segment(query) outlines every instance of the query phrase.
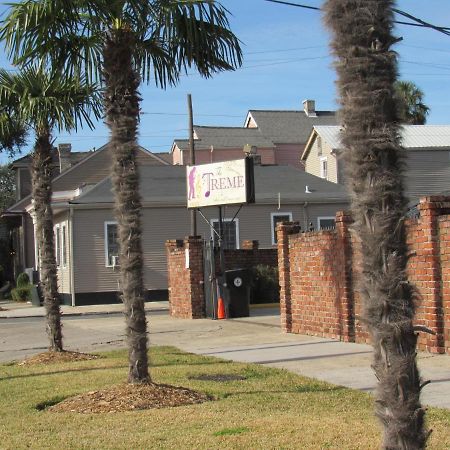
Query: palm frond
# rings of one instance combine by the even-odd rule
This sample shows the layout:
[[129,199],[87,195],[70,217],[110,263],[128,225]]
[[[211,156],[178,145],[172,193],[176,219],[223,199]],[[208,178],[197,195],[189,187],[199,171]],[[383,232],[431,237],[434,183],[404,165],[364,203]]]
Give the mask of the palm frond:
[[17,116],[25,123],[36,130],[55,127],[59,130],[67,130],[76,129],[85,122],[92,129],[94,125],[91,117],[92,113],[96,119],[101,118],[101,99],[98,85],[87,83],[84,77],[80,76],[67,77],[60,71],[47,71],[42,68],[29,67],[14,75],[3,70],[0,71],[0,101],[4,104],[12,105]]

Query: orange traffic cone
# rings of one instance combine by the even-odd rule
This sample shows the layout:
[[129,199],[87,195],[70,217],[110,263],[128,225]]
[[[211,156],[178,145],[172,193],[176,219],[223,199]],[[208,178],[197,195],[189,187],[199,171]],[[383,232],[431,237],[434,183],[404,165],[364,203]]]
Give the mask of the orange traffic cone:
[[219,297],[218,300],[218,305],[217,318],[220,319],[226,319],[224,303],[222,297]]

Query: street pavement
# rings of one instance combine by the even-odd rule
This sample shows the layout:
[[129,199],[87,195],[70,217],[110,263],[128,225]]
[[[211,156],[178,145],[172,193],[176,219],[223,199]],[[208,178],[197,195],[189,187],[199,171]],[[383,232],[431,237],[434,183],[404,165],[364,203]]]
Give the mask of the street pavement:
[[[303,375],[352,388],[370,392],[374,389],[376,380],[370,367],[372,350],[368,345],[348,343],[330,339],[283,333],[280,328],[279,311],[275,308],[252,308],[251,317],[217,321],[207,319],[193,320],[170,318],[167,302],[146,303],[151,345],[172,345],[189,352],[218,357],[234,361],[249,362],[285,369]],[[124,326],[120,305],[102,305],[89,307],[62,307],[64,341],[66,349],[84,351],[98,351],[125,347]],[[21,306],[0,302],[0,306],[9,310],[0,312],[0,361],[17,360],[45,350],[47,342],[44,330],[45,325],[43,308]],[[418,361],[423,379],[433,381],[423,389],[422,400],[424,404],[450,409],[450,356],[425,353],[419,353]]]

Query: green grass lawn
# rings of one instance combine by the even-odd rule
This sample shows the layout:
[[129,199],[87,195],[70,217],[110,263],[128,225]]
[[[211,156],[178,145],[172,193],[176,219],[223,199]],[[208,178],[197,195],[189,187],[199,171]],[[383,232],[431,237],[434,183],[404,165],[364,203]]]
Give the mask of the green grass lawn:
[[[372,413],[372,397],[366,394],[295,375],[283,370],[271,369],[255,365],[234,363],[213,358],[187,354],[170,347],[153,347],[151,351],[152,375],[155,382],[183,386],[213,395],[216,401],[182,407],[108,414],[51,413],[41,407],[73,395],[102,388],[125,381],[127,371],[126,351],[107,352],[102,359],[44,366],[20,367],[13,365],[0,365],[0,449],[40,448],[78,449],[264,449],[378,449],[380,441],[379,427]],[[430,408],[427,416],[429,425],[434,431],[429,442],[430,449],[450,449],[450,411]],[[244,376],[245,380],[220,382],[191,380],[192,377],[207,374],[234,374]]]

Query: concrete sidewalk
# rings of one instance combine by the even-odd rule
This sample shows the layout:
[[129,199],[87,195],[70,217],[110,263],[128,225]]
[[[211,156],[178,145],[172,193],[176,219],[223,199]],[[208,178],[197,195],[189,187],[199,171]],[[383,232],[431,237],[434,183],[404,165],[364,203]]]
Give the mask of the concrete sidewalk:
[[[45,310],[43,306],[37,307],[27,303],[22,303],[6,301],[0,301],[0,319],[9,318],[43,317],[45,316]],[[107,304],[105,305],[100,305],[78,306],[73,307],[68,305],[62,305],[61,309],[63,316],[93,315],[98,314],[121,314],[123,311],[123,304]],[[168,301],[159,301],[157,302],[145,302],[145,310],[150,311],[154,310],[159,311],[163,311],[168,310]]]
[[[375,388],[376,381],[371,368],[372,352],[371,346],[309,336],[283,333],[280,328],[280,318],[278,309],[251,309],[251,317],[217,321],[206,319],[191,320],[171,318],[167,312],[168,302],[145,303],[148,312],[150,345],[172,345],[186,351],[235,361],[248,362],[286,369],[292,372],[352,388],[370,392]],[[98,351],[124,347],[122,305],[102,305],[89,307],[62,307],[65,317],[78,316],[65,321],[64,328],[66,348],[71,350]],[[41,321],[37,318],[26,321],[26,317],[40,317],[44,315],[43,308],[23,307],[0,312],[3,333],[2,354],[14,355],[8,359],[18,358],[20,350],[27,350],[27,355],[45,350],[46,340],[44,333],[28,338],[27,327],[42,327]],[[450,356],[425,353],[419,353],[418,362],[423,379],[433,381],[423,389],[422,398],[424,404],[450,409]],[[15,330],[17,338],[10,334]],[[0,303],[3,308],[8,306]]]

